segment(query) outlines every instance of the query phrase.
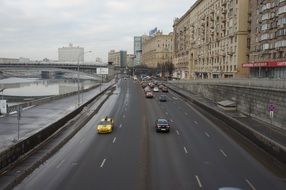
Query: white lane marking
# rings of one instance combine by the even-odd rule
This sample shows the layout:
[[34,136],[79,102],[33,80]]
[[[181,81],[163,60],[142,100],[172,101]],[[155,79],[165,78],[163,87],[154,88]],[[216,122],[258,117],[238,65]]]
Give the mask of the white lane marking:
[[221,149],[220,148],[220,152],[224,155],[222,156],[227,157],[226,153]]
[[65,160],[62,160],[56,167],[57,169],[60,168],[61,165],[63,164]]
[[198,125],[198,122],[196,121],[193,122],[197,125]]
[[188,154],[188,152],[185,146],[184,148],[185,154]]
[[165,112],[166,115],[168,115],[168,112]]
[[31,106],[29,106],[22,109],[25,110],[35,107],[35,105]]
[[173,123],[174,122],[172,119],[169,121]]
[[250,186],[252,190],[256,190],[256,189],[252,183],[247,179],[245,179],[245,180],[249,186]]
[[120,124],[119,127],[120,129],[122,126],[122,124]]
[[195,176],[197,181],[200,188],[202,188],[202,184],[198,176],[197,175]]
[[179,99],[175,97],[171,97],[175,100],[177,100]]
[[186,117],[188,114],[186,111],[185,113]]
[[113,143],[114,144],[117,138],[115,137],[114,136]]
[[209,139],[210,135],[206,132],[205,133],[205,134]]
[[101,164],[100,167],[100,168],[104,168],[103,167],[106,161],[106,159],[104,159]]
[[176,130],[177,135],[179,136],[180,134],[178,130]]
[[85,140],[86,139],[81,139],[79,143],[80,144],[84,142]]
[[125,118],[126,117],[124,113],[123,118]]

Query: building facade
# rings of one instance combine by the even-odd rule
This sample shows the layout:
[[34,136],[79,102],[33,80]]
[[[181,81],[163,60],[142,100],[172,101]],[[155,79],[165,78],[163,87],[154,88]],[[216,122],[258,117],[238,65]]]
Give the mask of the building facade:
[[72,45],[74,44],[69,44],[69,46],[67,47],[58,48],[58,60],[61,62],[73,62],[77,63],[78,61],[83,63],[84,61],[84,48],[78,46],[76,47]]
[[173,28],[174,28],[174,57],[173,61],[176,68],[176,73],[178,77],[187,79],[222,78],[244,77],[249,75],[247,68],[242,67],[243,63],[246,63],[248,59],[247,55],[248,23],[248,13],[249,1],[247,0],[199,0],[180,18],[175,20]]
[[116,52],[115,50],[111,50],[108,54],[108,62],[112,63],[114,66],[121,67],[126,67],[127,65],[127,51],[121,51],[123,50]]
[[158,31],[154,36],[145,37],[143,42],[142,55],[142,64],[143,64],[151,68],[156,68],[161,65],[164,64],[168,63],[172,63],[173,40],[173,34],[171,33],[165,36],[162,32]]
[[134,39],[134,56],[135,54],[134,62],[134,66],[141,65],[142,48],[142,36],[135,36]]
[[249,62],[243,66],[250,69],[250,73],[252,77],[261,77],[282,78],[286,78],[286,0],[251,0],[250,3],[249,16],[250,14],[249,23],[251,23],[249,28],[250,32],[249,38],[250,42]]
[[129,67],[133,67],[134,65],[135,55],[131,54],[127,54],[127,66]]

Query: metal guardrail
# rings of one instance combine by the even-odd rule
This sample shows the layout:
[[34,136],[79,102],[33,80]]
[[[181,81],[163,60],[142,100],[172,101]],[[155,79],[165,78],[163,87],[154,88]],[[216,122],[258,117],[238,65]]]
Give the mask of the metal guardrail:
[[233,85],[237,86],[262,88],[273,89],[281,89],[286,90],[286,79],[270,79],[260,78],[256,78],[248,79],[250,78],[244,79],[241,78],[237,79],[209,79],[189,80],[182,80],[172,81],[169,83],[186,84],[204,84],[223,85]]
[[[19,106],[23,108],[30,107],[30,106],[39,105],[50,102],[51,101],[57,100],[66,97],[71,96],[77,94],[77,91],[73,91],[75,92],[72,92],[60,95],[47,97],[31,101],[16,105],[10,106],[8,107],[7,112],[9,113],[17,111]],[[99,84],[95,85],[90,88],[79,91],[81,92],[79,93],[86,92],[95,88],[96,88],[101,85]]]

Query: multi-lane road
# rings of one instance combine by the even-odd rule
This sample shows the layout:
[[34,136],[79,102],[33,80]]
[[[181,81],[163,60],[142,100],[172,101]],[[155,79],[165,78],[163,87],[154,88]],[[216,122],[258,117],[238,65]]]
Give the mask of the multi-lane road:
[[[271,173],[258,162],[248,153],[216,126],[187,103],[179,97],[171,92],[167,93],[168,102],[159,102],[158,97],[161,92],[155,93],[155,99],[145,99],[141,85],[129,79],[118,81],[117,89],[104,105],[96,116],[58,152],[17,186],[15,189],[48,189],[59,189],[63,190],[82,189],[110,190],[117,189],[175,190],[208,189],[218,189],[222,187],[235,187],[253,190],[286,189],[285,182]],[[96,133],[95,127],[99,120],[106,115],[114,118],[116,127],[112,134],[100,135]],[[156,133],[153,125],[156,118],[167,118],[171,123],[171,132],[166,134]]]

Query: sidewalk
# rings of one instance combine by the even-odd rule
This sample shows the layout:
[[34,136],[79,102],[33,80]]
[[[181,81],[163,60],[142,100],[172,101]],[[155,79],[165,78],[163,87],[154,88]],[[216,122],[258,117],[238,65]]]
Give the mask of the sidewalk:
[[[40,106],[29,107],[23,110],[20,121],[20,139],[24,139],[32,135],[53,123],[74,110],[78,107],[78,95],[73,95],[68,97],[49,102],[45,104],[39,105]],[[18,126],[17,113],[9,115],[5,117],[0,117],[0,151],[1,151],[10,146],[16,143],[17,138],[18,134]],[[85,92],[80,94],[80,103],[81,105],[89,100],[98,94],[103,90],[107,88],[114,83],[114,79],[108,83],[104,83],[101,87],[98,87],[90,91]]]
[[265,136],[279,144],[285,147],[286,147],[286,131],[283,130],[264,122],[244,114],[237,112],[228,112],[218,107],[215,102],[209,100],[199,95],[196,95],[190,92],[176,86],[172,84],[167,84],[170,88],[190,98],[203,103],[214,109],[219,111],[237,120],[246,125],[250,128]]

